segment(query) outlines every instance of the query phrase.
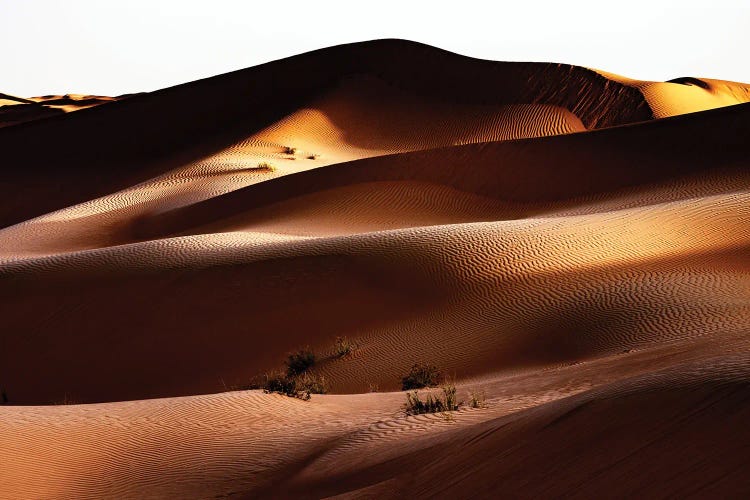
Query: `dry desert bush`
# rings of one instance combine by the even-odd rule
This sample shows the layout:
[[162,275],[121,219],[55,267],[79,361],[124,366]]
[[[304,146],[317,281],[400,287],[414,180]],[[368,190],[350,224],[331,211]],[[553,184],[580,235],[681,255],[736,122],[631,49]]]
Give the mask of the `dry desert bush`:
[[256,166],[255,170],[260,170],[269,171],[271,172],[276,170],[276,167],[270,163],[266,162],[260,162],[262,163],[258,163],[257,168]]
[[468,403],[471,408],[483,408],[487,405],[485,404],[486,396],[484,391],[479,392],[471,391],[468,393],[469,397],[469,403]]
[[407,415],[414,415],[430,413],[440,413],[452,411],[456,411],[462,403],[457,400],[456,393],[456,387],[452,382],[447,382],[441,386],[442,394],[435,395],[431,393],[426,394],[426,399],[422,400],[417,390],[406,393],[405,411]]
[[298,351],[289,355],[286,362],[287,368],[287,374],[290,378],[301,374],[305,372],[310,368],[315,365],[316,361],[315,354],[307,348]]
[[275,393],[297,398],[307,401],[311,398],[311,394],[325,394],[327,391],[327,386],[324,377],[306,373],[299,376],[290,376],[287,374],[277,373],[265,375],[265,382],[262,387],[264,393]]
[[355,344],[348,339],[349,338],[345,337],[336,337],[334,344],[334,355],[337,359],[345,356],[351,353],[355,347]]
[[426,387],[434,387],[440,384],[443,380],[441,373],[434,365],[427,364],[415,363],[411,368],[409,373],[402,378],[402,390],[407,390],[418,389]]

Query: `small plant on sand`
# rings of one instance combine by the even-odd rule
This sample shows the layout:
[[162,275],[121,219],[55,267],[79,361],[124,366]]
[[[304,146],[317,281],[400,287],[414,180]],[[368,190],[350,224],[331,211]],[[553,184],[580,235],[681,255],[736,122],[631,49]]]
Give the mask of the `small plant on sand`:
[[316,362],[315,354],[307,348],[288,355],[286,362],[286,371],[280,371],[254,377],[243,389],[261,389],[266,393],[276,393],[309,401],[311,394],[324,394],[329,390],[324,377],[310,373],[309,370]]
[[276,393],[300,399],[307,401],[311,398],[311,394],[325,394],[327,391],[327,386],[323,377],[305,373],[299,376],[292,376],[282,373],[273,373],[265,376],[265,381],[262,388],[265,393]]
[[316,160],[319,156],[318,154],[311,154],[307,156],[307,159],[312,160]]
[[373,393],[379,392],[379,385],[376,383],[368,383],[368,392]]
[[295,149],[297,148],[289,147],[285,147],[284,149],[284,153],[288,155],[295,155],[297,150]]
[[308,373],[306,373],[297,378],[298,389],[303,391],[308,394],[325,394],[329,391],[324,377]]
[[256,166],[255,170],[276,171],[276,167],[271,164],[267,162],[260,162],[262,163],[258,163],[257,168]]
[[302,349],[295,353],[289,354],[288,358],[286,362],[287,368],[287,374],[290,378],[301,374],[305,372],[315,364],[316,360],[315,354],[310,349]]
[[266,379],[263,388],[264,392],[269,393],[278,393],[293,397],[297,397],[297,384],[295,379],[287,376],[281,373],[266,374]]
[[484,408],[486,404],[485,402],[486,396],[484,392],[479,392],[471,391],[468,393],[469,397],[469,403],[468,403],[471,408]]
[[432,365],[416,363],[412,367],[409,373],[402,378],[402,390],[420,389],[426,387],[436,387],[442,380],[442,376],[436,367]]
[[430,413],[441,413],[451,411],[456,411],[462,403],[457,401],[455,384],[447,382],[441,388],[442,394],[433,395],[432,393],[428,393],[424,401],[420,397],[418,391],[407,392],[406,395],[407,400],[405,406],[405,411],[407,415],[414,415]]
[[347,337],[336,337],[334,344],[334,356],[338,358],[344,357],[352,352],[355,346]]

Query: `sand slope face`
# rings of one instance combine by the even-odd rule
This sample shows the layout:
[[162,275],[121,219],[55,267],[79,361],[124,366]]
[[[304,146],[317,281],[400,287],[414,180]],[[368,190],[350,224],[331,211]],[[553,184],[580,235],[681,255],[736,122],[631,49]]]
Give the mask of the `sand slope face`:
[[[7,154],[0,246],[0,388],[9,405],[0,405],[0,498],[201,498],[412,497],[709,496],[739,497],[750,493],[745,473],[750,363],[750,104],[745,104],[747,86],[708,80],[639,84],[568,65],[482,62],[410,42],[389,40],[336,47],[0,131],[0,150]],[[414,362],[429,362],[456,378],[460,398],[483,391],[487,405],[441,415],[405,416],[400,380]],[[319,356],[313,372],[326,378],[331,393],[303,400],[239,389],[257,375],[281,367],[287,353],[307,346]],[[680,87],[715,95],[703,112]],[[350,355],[336,357],[333,341],[343,335],[353,342]]]

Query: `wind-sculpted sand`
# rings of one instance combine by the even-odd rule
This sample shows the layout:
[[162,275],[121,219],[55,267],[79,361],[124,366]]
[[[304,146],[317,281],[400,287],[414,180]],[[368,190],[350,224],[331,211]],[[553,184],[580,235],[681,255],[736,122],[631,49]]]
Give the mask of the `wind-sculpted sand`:
[[[504,497],[742,497],[749,493],[746,420],[750,415],[750,119],[747,85],[697,78],[648,83],[564,64],[483,62],[407,41],[389,40],[333,47],[224,75],[0,130],[5,180],[0,186],[0,314],[3,319],[0,382],[7,404],[0,406],[0,498],[139,498]],[[434,364],[456,381],[460,400],[482,391],[486,405],[441,414],[405,415],[401,379],[415,362]],[[331,390],[308,401],[243,388],[259,375],[282,367],[287,354],[307,346],[319,356],[312,372],[325,378]],[[336,337],[349,338],[354,350],[341,358],[333,350]]]

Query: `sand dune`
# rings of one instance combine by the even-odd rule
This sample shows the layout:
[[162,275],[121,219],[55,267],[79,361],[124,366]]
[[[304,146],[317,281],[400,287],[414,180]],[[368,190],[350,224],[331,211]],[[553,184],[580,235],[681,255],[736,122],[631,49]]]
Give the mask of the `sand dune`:
[[22,98],[0,93],[0,127],[4,127],[51,116],[62,114],[64,111],[45,106],[33,100]]
[[742,83],[703,78],[687,77],[676,78],[666,82],[641,81],[601,71],[597,71],[603,76],[623,84],[640,90],[645,98],[655,118],[662,118],[750,102],[750,85]]
[[[323,497],[429,497],[688,496],[738,497],[749,492],[745,459],[750,326],[750,198],[748,85],[688,77],[669,82],[640,82],[594,70],[557,64],[492,62],[467,58],[411,42],[387,40],[324,49],[224,75],[0,130],[7,179],[0,187],[0,314],[3,320],[0,384],[10,404],[0,407],[0,498]],[[404,416],[400,380],[414,362],[431,362],[456,378],[460,396],[477,389],[487,393],[487,406],[438,415]],[[230,391],[281,365],[287,353],[308,346],[319,354],[315,372],[325,377],[332,392],[305,401],[260,391]],[[91,104],[91,95],[40,99],[52,109]],[[335,357],[333,340],[342,335],[356,343],[351,356]],[[9,107],[34,104],[8,96]]]
[[8,126],[58,115],[88,108],[128,97],[128,95],[116,97],[81,95],[77,94],[67,94],[62,96],[52,95],[38,97],[22,98],[0,93],[0,127]]
[[[147,94],[65,116],[65,120],[45,120],[8,128],[0,136],[0,147],[12,168],[7,182],[14,187],[0,193],[7,200],[0,213],[0,227],[126,188],[166,171],[199,163],[199,169],[214,173],[256,166],[259,158],[282,158],[285,147],[305,149],[303,145],[275,143],[278,138],[298,138],[295,124],[302,119],[314,128],[305,135],[312,144],[343,138],[331,151],[304,151],[311,154],[332,155],[331,163],[340,159],[338,150],[351,151],[346,159],[357,157],[357,150],[378,146],[361,140],[380,142],[379,148],[388,152],[482,140],[538,135],[544,131],[571,131],[581,127],[594,128],[646,120],[653,116],[639,90],[608,79],[589,69],[557,64],[504,63],[471,59],[412,42],[388,40],[334,47]],[[400,112],[395,102],[378,122],[347,111],[359,108],[364,112],[374,104],[352,104],[350,100],[386,86],[390,97],[408,100]],[[436,126],[428,123],[442,110],[443,129],[429,144],[421,145],[416,135],[404,143],[395,131],[409,129],[408,122],[396,127],[388,119],[420,120],[409,112],[412,105],[425,114],[419,128],[434,131]],[[361,78],[374,83],[347,90],[347,80]],[[549,118],[542,123],[528,123],[537,113]],[[287,131],[274,130],[274,125],[287,118]],[[480,122],[451,119],[455,112]],[[56,187],[72,177],[77,180],[61,190]],[[326,115],[322,124],[316,122],[316,110]],[[368,138],[373,127],[380,130],[378,138]],[[520,105],[524,111],[517,117],[511,112]],[[577,120],[557,108],[568,109]],[[33,149],[40,142],[47,147]],[[299,160],[292,169],[301,169]]]

